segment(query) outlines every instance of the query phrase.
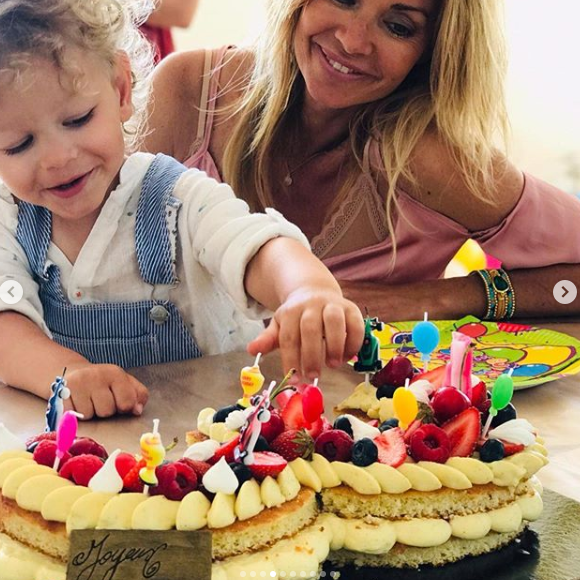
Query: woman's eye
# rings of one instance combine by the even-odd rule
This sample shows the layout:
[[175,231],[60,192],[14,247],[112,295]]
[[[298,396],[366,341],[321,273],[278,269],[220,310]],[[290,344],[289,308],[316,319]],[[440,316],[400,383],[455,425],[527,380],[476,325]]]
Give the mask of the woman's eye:
[[88,123],[91,119],[94,113],[94,107],[86,114],[81,117],[66,122],[64,125],[70,127],[79,127],[84,125]]
[[5,150],[5,154],[8,155],[15,155],[24,151],[31,145],[33,140],[32,136],[29,136],[22,142],[18,145],[14,147]]
[[340,5],[345,6],[353,6],[356,2],[356,0],[334,0],[334,2]]
[[387,22],[386,25],[390,32],[394,35],[401,38],[407,38],[413,35],[413,30],[408,26],[400,23],[394,22]]

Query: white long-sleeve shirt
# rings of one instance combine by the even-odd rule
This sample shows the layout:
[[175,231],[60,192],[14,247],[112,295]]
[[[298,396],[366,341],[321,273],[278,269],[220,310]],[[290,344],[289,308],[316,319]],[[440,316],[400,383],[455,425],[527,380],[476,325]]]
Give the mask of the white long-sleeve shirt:
[[[271,314],[247,295],[244,286],[245,270],[250,260],[267,241],[278,236],[292,237],[309,247],[307,240],[297,227],[285,220],[277,211],[269,209],[265,214],[250,214],[246,203],[236,198],[229,186],[219,183],[197,170],[188,170],[179,177],[172,195],[182,201],[178,219],[177,286],[153,286],[143,281],[139,272],[135,249],[135,217],[143,179],[154,158],[152,154],[138,153],[128,158],[120,171],[120,184],[110,195],[73,265],[52,241],[46,259],[59,267],[63,293],[72,304],[80,304],[153,300],[169,300],[175,304],[203,354],[210,355],[241,349],[264,328],[259,320]],[[0,301],[0,311],[12,310],[27,316],[51,337],[43,318],[43,309],[28,260],[16,237],[18,207],[6,187],[0,184],[0,284],[10,279],[18,281],[24,289],[23,298],[13,306]]]

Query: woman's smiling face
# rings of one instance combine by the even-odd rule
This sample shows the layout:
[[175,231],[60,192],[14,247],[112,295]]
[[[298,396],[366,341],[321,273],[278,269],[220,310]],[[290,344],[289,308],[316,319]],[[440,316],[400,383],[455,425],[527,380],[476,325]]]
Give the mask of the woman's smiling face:
[[431,47],[432,36],[439,6],[439,0],[310,0],[303,8],[295,31],[294,44],[295,57],[306,84],[307,99],[323,109],[345,109],[380,100],[393,92],[403,81],[412,69]]

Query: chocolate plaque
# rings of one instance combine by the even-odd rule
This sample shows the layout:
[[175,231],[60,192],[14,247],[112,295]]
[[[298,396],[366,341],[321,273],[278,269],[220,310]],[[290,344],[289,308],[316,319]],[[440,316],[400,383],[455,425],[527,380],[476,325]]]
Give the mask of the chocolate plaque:
[[212,554],[212,543],[211,532],[207,531],[184,532],[177,531],[101,530],[74,530],[71,535],[71,541],[66,580],[184,580],[207,580],[211,578]]

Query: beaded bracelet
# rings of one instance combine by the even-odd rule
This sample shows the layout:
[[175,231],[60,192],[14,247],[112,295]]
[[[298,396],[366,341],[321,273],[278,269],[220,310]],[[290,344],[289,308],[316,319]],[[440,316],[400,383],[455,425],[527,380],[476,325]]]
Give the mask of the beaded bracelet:
[[515,313],[515,293],[510,279],[506,271],[502,269],[476,270],[471,274],[478,274],[483,280],[486,292],[487,304],[486,312],[484,316],[484,320],[504,320],[511,319]]

